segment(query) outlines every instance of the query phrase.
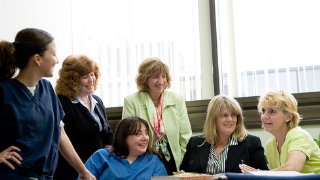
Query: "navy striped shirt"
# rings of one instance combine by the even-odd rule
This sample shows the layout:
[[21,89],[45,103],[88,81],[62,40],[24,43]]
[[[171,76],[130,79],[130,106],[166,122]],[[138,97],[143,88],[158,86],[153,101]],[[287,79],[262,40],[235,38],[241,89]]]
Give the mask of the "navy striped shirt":
[[210,148],[209,158],[206,170],[207,175],[208,174],[214,174],[225,173],[225,162],[227,158],[228,151],[228,147],[234,145],[238,145],[238,143],[237,139],[233,136],[229,138],[228,143],[222,151],[218,157],[217,158],[216,152],[213,143]]

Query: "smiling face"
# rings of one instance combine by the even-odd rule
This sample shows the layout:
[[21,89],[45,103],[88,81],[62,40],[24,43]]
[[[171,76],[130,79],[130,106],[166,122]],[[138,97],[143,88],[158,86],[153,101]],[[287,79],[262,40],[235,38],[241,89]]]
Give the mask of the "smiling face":
[[44,55],[39,58],[41,58],[40,63],[41,70],[43,75],[41,76],[46,77],[52,77],[53,75],[54,68],[57,63],[58,63],[58,59],[56,55],[56,46],[54,41],[52,41],[49,45],[48,43],[48,48],[44,53]]
[[288,131],[288,127],[287,122],[289,122],[291,120],[292,116],[290,116],[290,113],[285,114],[282,110],[278,108],[274,108],[266,106],[261,106],[261,121],[265,130],[268,132],[269,132],[274,135],[278,133],[285,133]]
[[167,77],[166,78],[166,73],[162,71],[162,72],[159,73],[159,72],[153,74],[152,76],[148,77],[146,85],[147,85],[149,92],[150,95],[156,97],[160,96],[160,95],[166,87]]
[[80,96],[87,96],[93,93],[94,93],[94,87],[96,78],[94,72],[92,72],[80,78],[79,88],[80,88],[79,92]]
[[228,136],[228,137],[235,131],[237,124],[237,115],[232,113],[228,107],[224,107],[224,108],[216,120],[217,125],[217,129],[219,137],[224,136]]
[[137,157],[145,153],[148,147],[149,139],[148,131],[143,123],[142,125],[141,123],[141,127],[139,131],[132,135],[130,135],[126,138],[126,142],[129,150],[129,155],[127,156],[133,157]]

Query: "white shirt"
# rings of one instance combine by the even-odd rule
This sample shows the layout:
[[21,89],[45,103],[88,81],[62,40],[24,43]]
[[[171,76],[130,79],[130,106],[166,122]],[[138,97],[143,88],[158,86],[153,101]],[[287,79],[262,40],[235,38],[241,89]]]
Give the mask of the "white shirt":
[[[89,97],[91,104],[91,111],[89,111],[92,116],[93,116],[94,120],[98,123],[99,127],[99,131],[103,130],[102,129],[102,125],[100,121],[100,119],[96,112],[94,110],[97,103],[98,105],[98,102],[93,98],[91,94],[90,93]],[[80,96],[79,97],[78,95],[76,100],[71,100],[72,103],[77,104],[75,103],[80,103],[89,110],[86,106],[84,102]]]

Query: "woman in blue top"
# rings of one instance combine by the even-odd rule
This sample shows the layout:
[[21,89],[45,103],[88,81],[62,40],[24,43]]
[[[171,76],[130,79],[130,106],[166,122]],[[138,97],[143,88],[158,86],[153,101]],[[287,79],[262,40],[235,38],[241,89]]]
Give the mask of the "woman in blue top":
[[156,151],[152,149],[149,140],[150,130],[147,122],[139,117],[129,117],[120,121],[114,133],[114,140],[112,149],[101,149],[97,151],[86,161],[85,165],[92,174],[96,176],[96,178],[102,180],[106,179],[129,180],[133,179],[146,180],[150,180],[152,176],[167,176],[166,170],[163,164],[159,158]]
[[[42,77],[53,77],[53,68],[58,62],[56,55],[56,47],[53,37],[48,33],[40,29],[29,28],[21,30],[17,35],[14,42],[0,41],[0,142],[0,180],[7,179],[15,180],[34,179],[41,179],[51,180],[57,164],[59,148],[64,156],[77,171],[81,177],[88,179],[95,179],[85,167],[76,153],[64,130],[60,125],[60,120],[64,117],[64,113],[57,97],[50,83]],[[17,68],[19,69],[18,75],[13,78]]]

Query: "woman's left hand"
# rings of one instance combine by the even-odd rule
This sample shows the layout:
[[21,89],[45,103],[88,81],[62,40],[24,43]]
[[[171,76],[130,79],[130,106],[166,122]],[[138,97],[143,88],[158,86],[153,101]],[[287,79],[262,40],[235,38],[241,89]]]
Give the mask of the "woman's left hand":
[[241,169],[242,173],[245,173],[249,171],[262,171],[258,169],[256,169],[254,168],[245,164],[240,164],[239,167]]
[[11,161],[16,163],[17,164],[21,164],[22,158],[17,152],[18,152],[22,151],[17,147],[15,146],[11,146],[1,152],[0,153],[0,164],[3,163],[7,165],[9,167],[14,170],[15,168],[10,162],[9,160],[11,160]]

